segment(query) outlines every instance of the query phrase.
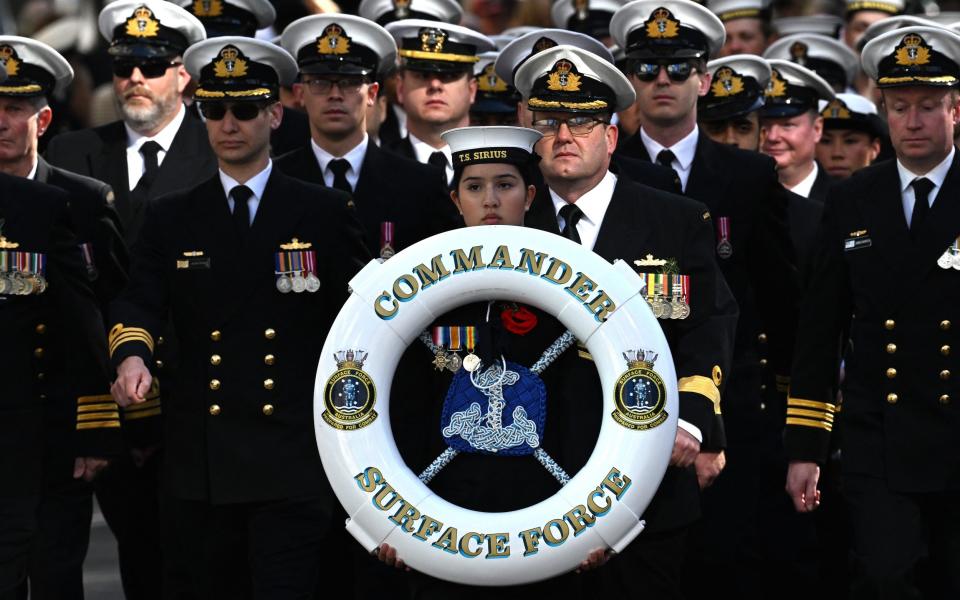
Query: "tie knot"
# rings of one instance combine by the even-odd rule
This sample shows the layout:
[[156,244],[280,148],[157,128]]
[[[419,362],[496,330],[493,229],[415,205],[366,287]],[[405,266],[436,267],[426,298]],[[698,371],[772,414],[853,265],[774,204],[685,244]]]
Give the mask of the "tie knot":
[[668,168],[673,168],[672,164],[676,157],[672,151],[668,149],[664,149],[659,152],[656,158],[657,163]]
[[254,195],[251,189],[244,185],[238,185],[233,188],[230,193],[235,202],[246,204]]
[[430,156],[428,160],[429,164],[436,166],[442,169],[446,169],[447,164],[447,160],[445,154],[441,151],[434,151]]
[[930,180],[924,177],[920,177],[913,180],[911,184],[918,198],[927,198],[935,186],[935,184]]
[[162,149],[162,147],[157,141],[150,140],[143,143],[140,148],[140,152],[143,156],[148,157],[157,157],[159,153]]
[[335,176],[345,176],[347,172],[351,167],[351,164],[345,158],[339,158],[329,161],[328,167]]
[[568,227],[574,227],[584,214],[582,210],[574,204],[568,203],[560,208],[559,212],[559,216],[563,218]]

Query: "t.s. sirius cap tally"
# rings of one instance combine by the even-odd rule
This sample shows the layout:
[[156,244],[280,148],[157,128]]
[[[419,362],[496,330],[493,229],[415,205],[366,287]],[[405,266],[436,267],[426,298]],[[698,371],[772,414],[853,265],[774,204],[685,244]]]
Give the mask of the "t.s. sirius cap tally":
[[513,164],[523,169],[537,162],[539,158],[534,151],[534,146],[542,137],[541,133],[532,129],[508,126],[476,126],[452,129],[441,134],[441,138],[450,146],[455,174],[454,181],[458,181],[464,169],[471,164],[498,163]]
[[229,101],[233,102],[275,100],[279,99],[279,86],[291,85],[297,74],[297,64],[285,50],[269,42],[239,36],[233,37],[228,36],[207,40],[190,47],[184,56],[184,63],[191,76],[199,82],[194,97],[200,101]]
[[383,27],[365,18],[344,14],[323,14],[304,17],[290,24],[281,35],[281,46],[296,58],[301,72],[314,74],[333,73],[368,75],[373,77],[395,65],[397,49],[394,39]]
[[624,49],[628,58],[708,58],[717,55],[723,46],[726,34],[723,22],[708,9],[692,1],[672,0],[636,0],[624,6],[614,14],[610,26],[611,33],[619,46]]
[[767,61],[754,55],[738,54],[708,62],[707,71],[712,74],[711,84],[706,95],[699,98],[697,113],[699,119],[707,121],[724,120],[748,114],[764,106],[764,94],[771,76],[771,69]]
[[861,57],[863,68],[867,75],[876,81],[879,88],[922,85],[920,86],[955,87],[960,81],[960,36],[950,30],[937,27],[909,27],[891,31],[876,37],[864,47]]
[[45,96],[61,92],[69,85],[73,78],[74,72],[68,61],[55,50],[47,45],[28,38],[16,36],[0,36],[0,71],[7,80],[0,87],[0,96],[30,97]]
[[527,33],[511,41],[501,52],[496,62],[495,67],[497,75],[509,84],[513,83],[515,72],[524,61],[541,51],[561,45],[574,46],[593,53],[601,58],[613,63],[614,59],[609,49],[593,37],[580,33],[559,29],[539,29]]
[[187,47],[206,38],[204,26],[196,17],[174,3],[161,0],[120,0],[107,5],[99,14],[98,25],[101,34],[110,44],[108,52],[114,56],[145,58],[173,57],[184,53]]
[[388,24],[385,29],[392,35],[398,46],[403,68],[422,71],[471,71],[475,62],[479,61],[478,53],[497,50],[495,44],[485,36],[465,27],[434,21],[418,19],[409,19]]
[[637,94],[630,82],[616,66],[590,52],[571,46],[561,45],[536,54],[521,65],[515,76],[515,83],[531,111],[551,111],[585,113],[617,112],[626,109],[634,103]]

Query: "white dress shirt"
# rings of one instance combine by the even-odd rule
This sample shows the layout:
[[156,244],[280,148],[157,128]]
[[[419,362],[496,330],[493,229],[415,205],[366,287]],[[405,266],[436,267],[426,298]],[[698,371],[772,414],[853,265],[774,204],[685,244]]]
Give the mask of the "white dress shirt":
[[268,160],[268,164],[266,168],[242,184],[238,182],[221,170],[219,170],[220,181],[226,194],[229,209],[232,215],[234,208],[234,200],[230,194],[234,187],[240,185],[244,185],[254,193],[248,201],[249,212],[250,216],[250,224],[252,225],[270,175],[272,170],[272,160]]
[[446,159],[446,172],[447,182],[451,182],[453,177],[452,154],[449,145],[445,145],[441,148],[435,148],[420,139],[410,132],[408,136],[414,151],[417,161],[425,164],[429,164],[429,158],[433,153],[438,151],[443,152]]
[[345,175],[348,182],[352,190],[356,190],[361,168],[369,142],[367,134],[365,133],[362,140],[358,145],[341,157],[336,157],[319,146],[311,138],[311,145],[315,156],[322,172],[325,184],[329,187],[333,187],[334,178],[335,176],[333,172],[329,167],[329,163],[334,159],[341,158],[347,160],[350,166]]
[[34,180],[36,179],[39,161],[37,158],[35,158],[31,169],[27,176],[27,179]]
[[155,141],[161,146],[161,150],[158,154],[158,166],[161,165],[186,115],[185,107],[181,104],[179,111],[172,121],[165,126],[156,136],[146,137],[136,132],[125,124],[128,143],[126,151],[129,190],[132,191],[136,186],[145,171],[144,158],[140,151],[141,146],[148,141]]
[[928,202],[931,209],[952,164],[956,149],[952,147],[949,155],[935,167],[925,174],[915,174],[908,169],[897,159],[897,166],[900,179],[902,203],[907,226],[911,225],[913,209],[916,201],[915,192],[911,184],[913,180],[919,177],[923,177],[930,180],[934,185],[928,197]]
[[696,151],[699,135],[698,127],[694,126],[693,130],[686,136],[668,149],[650,137],[641,126],[640,133],[641,140],[652,162],[656,163],[657,157],[662,150],[667,149],[673,152],[675,158],[672,162],[672,167],[679,177],[683,192],[686,189]]
[[796,194],[805,198],[808,198],[817,177],[819,170],[818,164],[814,160],[812,172],[793,187],[788,187],[787,189]]

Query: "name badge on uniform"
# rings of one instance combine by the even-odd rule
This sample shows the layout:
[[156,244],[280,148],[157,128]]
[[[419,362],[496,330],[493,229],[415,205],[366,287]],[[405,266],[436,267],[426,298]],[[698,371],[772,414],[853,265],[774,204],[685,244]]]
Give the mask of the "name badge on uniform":
[[942,269],[949,269],[960,270],[960,237],[958,237],[944,252],[938,260],[937,263]]
[[276,286],[279,292],[286,294],[290,292],[299,293],[305,292],[314,293],[320,289],[321,283],[317,273],[316,252],[310,249],[313,244],[300,242],[297,238],[293,238],[291,242],[280,246],[282,251],[275,253],[275,266]]
[[199,250],[193,251],[184,251],[181,258],[177,260],[176,266],[177,270],[211,269],[211,261],[209,257],[205,257],[203,251]]
[[859,230],[848,233],[849,237],[844,240],[844,251],[851,251],[866,248],[872,246],[872,241],[868,234],[867,230]]

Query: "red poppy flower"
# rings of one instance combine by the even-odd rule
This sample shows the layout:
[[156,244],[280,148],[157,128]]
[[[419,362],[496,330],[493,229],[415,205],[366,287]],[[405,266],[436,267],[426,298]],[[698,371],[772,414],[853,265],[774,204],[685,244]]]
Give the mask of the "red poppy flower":
[[504,309],[501,313],[501,320],[504,327],[507,331],[517,335],[525,335],[537,326],[537,318],[535,314],[524,306],[513,306]]

